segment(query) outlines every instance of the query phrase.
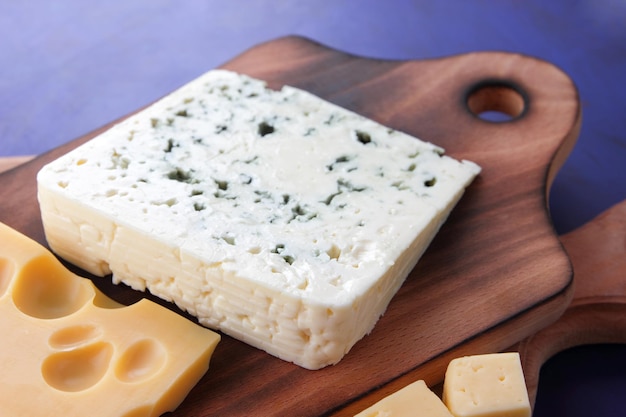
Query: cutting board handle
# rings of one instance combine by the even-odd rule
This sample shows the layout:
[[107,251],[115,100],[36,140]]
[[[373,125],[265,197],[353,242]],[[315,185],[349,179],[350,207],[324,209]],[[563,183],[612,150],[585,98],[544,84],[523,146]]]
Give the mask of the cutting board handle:
[[574,297],[570,306],[558,321],[521,342],[517,347],[521,356],[531,401],[535,401],[541,366],[556,353],[580,345],[608,343],[626,343],[626,199],[583,226],[561,237],[562,242],[572,261],[574,272]]

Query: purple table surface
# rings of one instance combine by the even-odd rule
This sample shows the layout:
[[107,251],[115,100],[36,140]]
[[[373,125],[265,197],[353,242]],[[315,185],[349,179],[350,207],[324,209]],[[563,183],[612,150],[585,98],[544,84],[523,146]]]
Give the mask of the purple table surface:
[[[276,0],[218,1],[131,0],[123,2],[105,2],[24,0],[0,2],[0,156],[39,154],[79,137],[158,98],[190,80],[259,43],[287,35],[302,35],[348,53],[384,59],[425,59],[475,51],[492,50],[523,53],[550,61],[565,71],[578,86],[583,108],[583,123],[579,140],[555,181],[551,191],[550,208],[556,230],[563,234],[578,227],[626,197],[626,0],[484,1],[335,0],[297,1]],[[543,368],[534,416],[626,416],[622,398],[626,392],[626,345],[596,345],[571,349],[555,356]]]

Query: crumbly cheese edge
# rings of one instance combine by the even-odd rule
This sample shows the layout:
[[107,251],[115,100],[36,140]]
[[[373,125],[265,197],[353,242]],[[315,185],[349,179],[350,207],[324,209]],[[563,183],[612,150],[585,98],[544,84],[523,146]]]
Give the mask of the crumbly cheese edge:
[[[280,291],[275,288],[254,283],[214,266],[206,265],[199,254],[189,253],[164,241],[152,240],[146,242],[140,231],[100,213],[78,201],[65,199],[45,187],[40,187],[38,191],[46,237],[51,249],[67,261],[95,275],[104,276],[112,273],[114,283],[123,283],[138,291],[148,290],[153,294],[176,305],[196,317],[201,324],[224,333],[282,359],[313,370],[338,363],[360,339],[369,334],[451,211],[441,212],[383,276],[360,297],[354,297],[341,304],[308,299]],[[156,251],[162,256],[138,262],[144,252],[152,254]],[[145,251],[146,247],[137,247],[136,242],[141,240],[153,250]],[[463,193],[459,193],[450,205],[451,210]]]

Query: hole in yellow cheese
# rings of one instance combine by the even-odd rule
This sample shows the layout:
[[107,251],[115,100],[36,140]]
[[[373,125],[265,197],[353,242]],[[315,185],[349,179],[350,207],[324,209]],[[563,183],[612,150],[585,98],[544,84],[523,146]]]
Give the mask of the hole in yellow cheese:
[[167,352],[160,342],[150,339],[144,339],[136,342],[124,352],[116,367],[115,373],[117,378],[121,381],[131,383],[143,381],[158,373],[167,361]]
[[42,367],[42,374],[46,382],[52,387],[61,391],[72,392],[83,391],[93,386],[101,380],[108,369],[113,352],[113,348],[110,343],[102,342],[98,342],[77,349],[66,351],[57,352],[47,357],[44,361]]
[[77,325],[64,328],[57,331],[52,334],[49,339],[49,344],[51,348],[62,350],[73,348],[96,340],[102,336],[102,329],[93,325],[86,324],[82,325]]
[[53,319],[67,316],[77,311],[87,303],[94,296],[94,292],[87,280],[78,280],[53,258],[48,256],[35,257],[23,267],[18,276],[13,291],[13,300],[17,308],[25,314],[39,319]]

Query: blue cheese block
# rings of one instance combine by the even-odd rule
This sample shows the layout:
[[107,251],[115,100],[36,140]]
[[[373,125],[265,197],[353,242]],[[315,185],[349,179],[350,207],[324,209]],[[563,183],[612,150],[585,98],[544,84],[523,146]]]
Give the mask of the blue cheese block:
[[149,291],[197,317],[201,323],[306,368],[315,370],[338,362],[360,338],[369,333],[466,188],[481,170],[475,163],[445,157],[441,148],[381,125],[299,89],[286,86],[279,91],[269,89],[264,82],[225,70],[213,70],[42,168],[37,177],[42,220],[49,245],[59,256],[93,274],[104,276],[112,273],[114,282]]

